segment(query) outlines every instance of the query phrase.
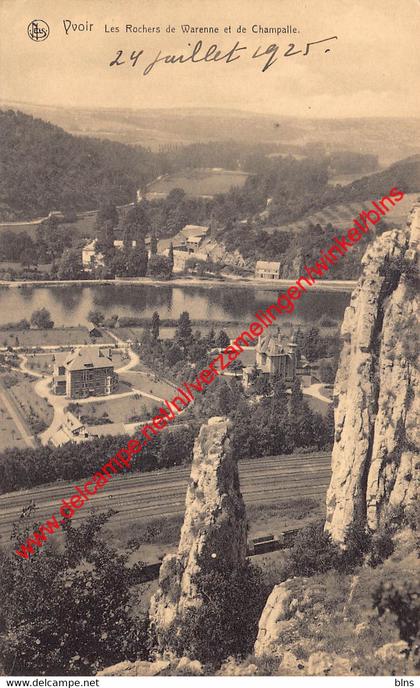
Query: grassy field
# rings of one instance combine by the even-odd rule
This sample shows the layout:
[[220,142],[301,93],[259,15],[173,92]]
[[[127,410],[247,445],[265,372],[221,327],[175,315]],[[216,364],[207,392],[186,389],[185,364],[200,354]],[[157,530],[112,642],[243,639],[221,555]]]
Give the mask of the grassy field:
[[227,192],[231,187],[236,186],[241,187],[246,181],[248,174],[243,172],[218,169],[195,169],[172,175],[167,175],[149,185],[148,188],[148,193],[168,194],[173,188],[180,188],[184,190],[188,196],[192,197],[205,196],[212,196],[219,193]]
[[135,388],[162,398],[167,398],[169,395],[174,396],[175,392],[174,388],[165,382],[158,379],[151,373],[147,373],[145,374],[139,371],[121,373],[120,379],[128,382]]
[[[96,213],[94,214],[84,215],[76,220],[75,222],[67,223],[60,223],[60,227],[68,230],[73,235],[77,235],[81,237],[95,237],[95,227]],[[36,230],[40,223],[27,223],[24,222],[20,223],[0,224],[0,233],[8,230],[17,233],[26,232],[32,239],[36,239]]]
[[17,346],[30,347],[54,345],[61,346],[75,345],[97,343],[98,345],[113,344],[114,340],[105,333],[99,338],[91,339],[87,328],[83,327],[67,327],[65,328],[55,328],[47,330],[24,330],[20,331],[14,330],[2,330],[0,327],[0,346]]
[[3,451],[7,448],[14,447],[21,449],[27,448],[26,442],[22,439],[21,435],[2,400],[0,396],[0,451]]
[[124,423],[135,422],[140,419],[145,421],[149,418],[152,411],[159,402],[139,395],[132,395],[118,399],[106,400],[98,402],[91,402],[81,405],[81,412],[82,416],[88,416],[87,424],[95,425],[98,419],[105,417],[115,423]]
[[36,236],[36,228],[41,223],[27,223],[24,222],[20,223],[0,224],[0,232],[11,231],[15,233],[19,233],[26,232],[34,240]]
[[51,424],[53,416],[53,409],[46,399],[41,398],[35,393],[34,388],[35,382],[31,382],[25,375],[16,374],[17,383],[8,389],[10,395],[14,400],[21,413],[24,417],[32,433],[36,434],[42,431]]

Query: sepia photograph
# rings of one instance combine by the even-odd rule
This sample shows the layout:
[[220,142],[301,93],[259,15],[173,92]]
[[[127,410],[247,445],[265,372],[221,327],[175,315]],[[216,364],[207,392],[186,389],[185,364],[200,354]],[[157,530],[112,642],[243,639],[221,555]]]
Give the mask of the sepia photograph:
[[0,686],[98,686],[173,683],[183,676],[199,688],[206,676],[219,683],[239,677],[252,685],[267,676],[291,688],[332,685],[420,686],[419,446],[418,267],[420,232],[420,0],[230,0],[0,0]]

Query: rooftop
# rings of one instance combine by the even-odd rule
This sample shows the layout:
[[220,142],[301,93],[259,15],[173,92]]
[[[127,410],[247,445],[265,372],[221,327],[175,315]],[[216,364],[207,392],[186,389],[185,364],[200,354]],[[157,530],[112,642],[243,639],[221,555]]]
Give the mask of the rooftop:
[[206,235],[209,229],[209,226],[187,225],[183,227],[180,233],[190,238],[194,237],[198,237]]
[[260,260],[256,262],[256,269],[271,271],[278,271],[280,268],[280,262]]
[[113,365],[112,359],[107,356],[100,350],[91,347],[87,347],[82,349],[81,348],[67,355],[64,363],[60,363],[59,365],[65,365],[66,369],[71,371],[95,368],[105,368]]

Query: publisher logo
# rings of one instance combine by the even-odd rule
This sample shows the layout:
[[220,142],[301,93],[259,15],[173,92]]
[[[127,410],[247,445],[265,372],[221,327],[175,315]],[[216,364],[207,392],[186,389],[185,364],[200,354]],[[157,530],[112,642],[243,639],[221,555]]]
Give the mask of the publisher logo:
[[28,36],[34,41],[39,42],[44,41],[48,37],[50,32],[48,24],[43,20],[37,19],[30,22],[27,29]]

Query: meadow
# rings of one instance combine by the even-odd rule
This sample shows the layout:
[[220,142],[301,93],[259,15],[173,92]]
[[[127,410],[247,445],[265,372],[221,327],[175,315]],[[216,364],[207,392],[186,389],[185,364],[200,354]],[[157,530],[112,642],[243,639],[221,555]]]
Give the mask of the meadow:
[[148,187],[148,195],[159,194],[167,195],[173,188],[180,188],[184,190],[187,195],[192,197],[209,196],[227,192],[232,187],[242,187],[246,180],[249,174],[239,171],[232,171],[216,168],[218,169],[197,169],[187,170],[181,173],[165,176],[152,182]]

